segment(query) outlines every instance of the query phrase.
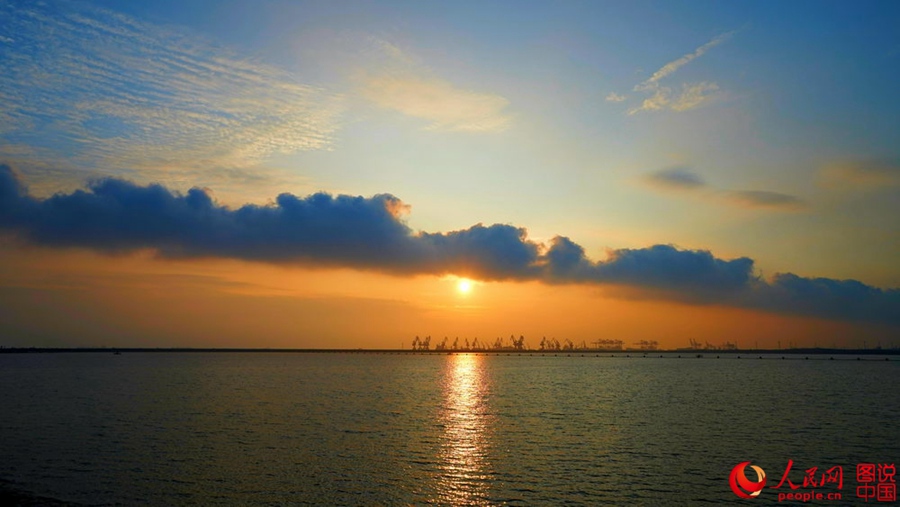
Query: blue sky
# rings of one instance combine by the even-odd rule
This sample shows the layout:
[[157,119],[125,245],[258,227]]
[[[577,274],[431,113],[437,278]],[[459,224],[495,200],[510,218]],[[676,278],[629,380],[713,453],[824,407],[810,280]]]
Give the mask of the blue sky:
[[90,178],[114,177],[184,192],[199,186],[226,207],[272,203],[282,191],[302,196],[320,191],[369,197],[387,192],[411,207],[403,219],[412,231],[442,233],[498,223],[526,228],[530,240],[547,245],[559,234],[579,243],[592,261],[615,259],[614,251],[662,244],[690,250],[708,250],[719,259],[753,258],[756,277],[789,272],[805,277],[858,280],[872,287],[900,287],[900,98],[900,4],[891,1],[851,2],[255,2],[237,1],[0,2],[0,60],[6,70],[0,78],[0,162],[12,168],[32,195],[41,198],[83,187]]

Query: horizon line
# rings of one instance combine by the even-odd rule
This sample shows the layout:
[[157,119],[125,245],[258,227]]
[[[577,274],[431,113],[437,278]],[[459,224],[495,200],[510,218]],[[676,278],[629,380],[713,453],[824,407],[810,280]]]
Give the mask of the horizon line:
[[194,353],[213,352],[238,353],[336,353],[431,354],[435,354],[528,355],[591,354],[618,357],[624,354],[628,355],[635,354],[644,357],[654,353],[671,354],[693,354],[693,357],[702,357],[706,354],[795,354],[886,355],[900,355],[900,347],[848,348],[816,347],[799,347],[784,349],[693,349],[689,348],[667,349],[563,349],[559,350],[521,349],[427,349],[365,348],[271,348],[225,347],[116,347],[101,346],[97,347],[16,347],[0,346],[0,354],[9,353],[53,353],[130,352],[135,353],[158,352],[190,352]]

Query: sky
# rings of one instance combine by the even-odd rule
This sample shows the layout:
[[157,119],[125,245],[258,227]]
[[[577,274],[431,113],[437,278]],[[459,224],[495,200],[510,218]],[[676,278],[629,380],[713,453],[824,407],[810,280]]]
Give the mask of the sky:
[[690,340],[761,348],[781,346],[898,347],[900,338],[900,4],[892,1],[692,2],[325,2],[222,0],[0,2],[0,346],[409,348],[414,337],[481,339],[524,335],[532,349],[545,337],[575,342],[652,340],[667,348],[686,347]]

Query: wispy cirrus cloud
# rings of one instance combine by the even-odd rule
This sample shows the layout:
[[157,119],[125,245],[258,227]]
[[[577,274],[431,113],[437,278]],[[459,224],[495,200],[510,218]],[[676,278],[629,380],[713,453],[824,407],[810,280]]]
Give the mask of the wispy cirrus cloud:
[[[659,111],[667,110],[677,112],[687,111],[698,107],[706,103],[716,96],[720,89],[716,82],[705,81],[693,83],[682,83],[679,88],[660,85],[662,81],[676,73],[681,68],[703,55],[713,48],[730,39],[737,32],[731,31],[719,35],[691,52],[662,66],[647,79],[633,87],[633,92],[649,95],[642,99],[640,104],[629,109],[627,114],[632,115],[642,112]],[[608,95],[606,100],[613,102],[624,102],[627,97],[613,92]]]
[[118,174],[125,167],[159,177],[174,172],[193,179],[211,169],[230,169],[233,174],[252,172],[264,160],[274,155],[309,150],[331,149],[343,107],[343,98],[322,88],[306,84],[282,69],[248,58],[183,31],[138,21],[122,14],[76,4],[0,3],[0,20],[8,36],[0,46],[0,61],[5,69],[0,74],[0,101],[5,105],[0,120],[0,137],[4,144],[30,147],[33,157],[19,155],[25,166],[55,166],[96,173]]
[[525,228],[505,224],[477,225],[462,230],[429,233],[412,231],[402,218],[409,208],[393,195],[383,194],[369,198],[319,193],[302,198],[284,192],[269,206],[246,205],[234,210],[217,204],[206,191],[195,187],[183,195],[159,185],[140,186],[117,178],[94,181],[87,189],[42,199],[31,196],[9,167],[0,165],[0,231],[31,243],[55,248],[78,247],[108,253],[123,253],[149,249],[167,258],[228,258],[280,264],[295,264],[373,270],[401,275],[428,274],[454,274],[488,280],[537,281],[556,284],[587,284],[631,287],[652,298],[695,304],[715,304],[831,319],[882,323],[900,326],[900,289],[881,289],[853,280],[802,277],[784,272],[766,281],[755,274],[752,258],[719,259],[706,250],[687,250],[660,244],[644,248],[612,250],[604,261],[589,260],[583,247],[565,237],[555,236],[547,245],[529,239]]
[[658,82],[674,73],[682,67],[703,55],[711,49],[730,39],[735,33],[733,30],[719,35],[701,46],[694,51],[666,64],[654,73],[651,77],[634,87],[634,91],[641,91],[654,89],[658,86]]
[[426,120],[431,123],[425,128],[432,130],[479,132],[495,132],[505,130],[510,120],[504,111],[508,104],[508,100],[498,95],[467,90],[456,87],[449,82],[438,78],[409,75],[380,75],[368,78],[363,89],[364,96],[380,107],[394,110],[406,115]]
[[378,39],[371,42],[378,54],[377,65],[364,72],[360,80],[360,91],[362,96],[377,106],[429,122],[425,129],[443,131],[476,132],[499,132],[508,129],[511,119],[506,110],[510,102],[506,98],[498,94],[467,89],[440,77],[398,46]]
[[699,106],[712,98],[719,89],[719,86],[713,82],[702,82],[688,85],[683,85],[681,93],[671,104],[671,109],[679,112],[688,110]]

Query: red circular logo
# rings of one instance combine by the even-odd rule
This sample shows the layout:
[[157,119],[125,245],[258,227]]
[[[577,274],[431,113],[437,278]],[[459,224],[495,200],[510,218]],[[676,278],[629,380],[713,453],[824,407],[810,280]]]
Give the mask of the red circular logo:
[[[750,460],[738,464],[732,470],[729,477],[729,483],[732,490],[738,497],[748,499],[758,496],[762,490],[766,481],[766,475],[762,468],[750,464]],[[756,481],[748,480],[745,474],[745,468],[748,466],[753,469],[757,476]]]

